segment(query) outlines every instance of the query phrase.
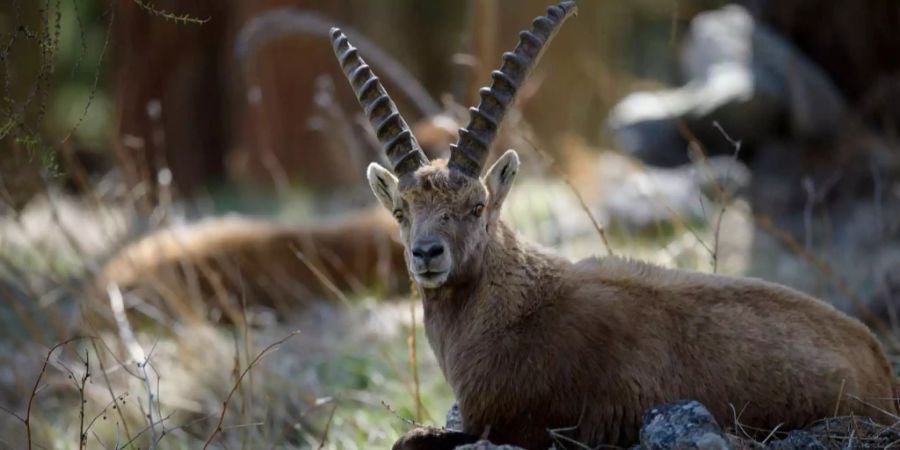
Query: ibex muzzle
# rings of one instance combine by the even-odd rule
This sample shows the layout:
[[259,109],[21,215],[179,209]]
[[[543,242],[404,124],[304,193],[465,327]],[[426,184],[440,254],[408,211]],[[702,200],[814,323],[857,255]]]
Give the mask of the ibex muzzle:
[[411,257],[410,271],[413,275],[418,283],[424,286],[432,287],[436,287],[443,283],[446,279],[450,269],[451,257],[445,250],[445,245],[439,237],[429,236],[415,240],[411,249]]

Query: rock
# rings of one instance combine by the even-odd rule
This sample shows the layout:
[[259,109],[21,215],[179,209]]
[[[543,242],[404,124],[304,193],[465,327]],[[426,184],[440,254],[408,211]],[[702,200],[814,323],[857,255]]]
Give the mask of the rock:
[[654,407],[645,412],[640,433],[640,450],[732,450],[728,439],[705,406],[696,401],[682,400]]
[[688,83],[678,88],[654,92],[639,92],[630,94],[614,107],[607,123],[618,147],[630,152],[651,165],[673,166],[688,162],[684,150],[687,143],[679,128],[686,126],[706,148],[708,154],[730,154],[734,149],[711,124],[717,120],[731,136],[736,136],[751,147],[781,133],[799,139],[828,137],[841,128],[841,121],[846,111],[846,102],[828,74],[795,47],[790,38],[756,20],[747,8],[730,3],[719,9],[697,14],[686,31],[679,60]]
[[463,423],[461,414],[458,407],[458,403],[454,403],[448,411],[446,417],[446,421],[445,428],[450,431],[454,431],[463,432]]
[[796,430],[790,432],[786,438],[768,443],[766,447],[769,450],[825,450],[826,448],[813,434],[807,431]]

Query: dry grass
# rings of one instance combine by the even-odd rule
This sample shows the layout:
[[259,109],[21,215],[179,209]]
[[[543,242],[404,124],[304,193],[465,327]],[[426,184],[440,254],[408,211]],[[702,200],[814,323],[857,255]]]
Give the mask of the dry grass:
[[[55,248],[24,232],[13,242],[6,238],[2,273],[19,276],[4,279],[2,288],[13,296],[12,305],[0,306],[0,318],[22,324],[0,334],[0,447],[9,448],[367,448],[386,448],[406,426],[383,408],[382,402],[393,405],[403,418],[441,417],[451,400],[434,361],[422,346],[424,341],[413,302],[383,304],[372,298],[334,291],[344,303],[312,302],[290,315],[277,317],[274,311],[256,307],[240,293],[224,289],[216,294],[224,303],[205,301],[188,276],[185,285],[159,285],[156,295],[180,306],[181,315],[163,315],[151,296],[145,299],[135,293],[95,287],[89,282],[96,273],[101,251],[73,255],[68,266],[57,268],[44,261],[42,270],[27,270],[32,259],[52,261],[56,252],[73,252],[79,237],[92,236],[91,228],[103,225],[102,217],[125,214],[104,198],[102,213],[87,216],[59,212],[78,200],[57,198],[42,205],[60,210],[47,214],[46,228],[80,230],[69,234],[75,245],[63,238]],[[229,323],[222,323],[214,312],[224,304],[238,306]],[[110,237],[108,252],[125,238],[120,231]],[[22,217],[7,218],[7,225],[13,227]],[[295,328],[304,333],[285,342]],[[72,340],[72,334],[88,334],[90,338]],[[185,271],[200,277],[201,268]],[[66,276],[85,281],[66,283]]]

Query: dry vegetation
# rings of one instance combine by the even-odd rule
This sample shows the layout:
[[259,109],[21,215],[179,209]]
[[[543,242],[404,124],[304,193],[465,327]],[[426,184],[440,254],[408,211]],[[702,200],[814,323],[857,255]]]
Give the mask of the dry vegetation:
[[[108,36],[76,60],[79,66],[91,65],[85,105],[61,134],[40,129],[51,83],[61,31],[81,29],[62,15],[71,7],[48,1],[41,26],[14,32],[4,51],[4,65],[17,38],[36,45],[26,48],[43,52],[33,90],[22,100],[5,93],[0,140],[9,150],[0,159],[0,449],[296,448],[386,448],[414,422],[441,425],[452,400],[421,329],[421,308],[395,284],[383,283],[384,271],[369,275],[377,281],[356,282],[326,255],[297,245],[269,260],[264,252],[246,261],[225,253],[131,275],[141,286],[113,284],[103,271],[120,249],[154,232],[210,216],[207,197],[179,198],[167,169],[133,184],[127,158],[105,172],[89,174],[66,141],[95,120],[90,105],[104,97],[96,92]],[[665,222],[642,232],[607,226],[595,173],[583,173],[598,162],[596,150],[576,138],[560,140],[558,153],[549,154],[521,115],[514,111],[504,133],[524,138],[515,142],[533,172],[514,189],[503,214],[522,233],[573,258],[615,252],[667,266],[741,274],[753,265],[751,245],[764,245],[772,260],[805,273],[854,300],[860,296],[830,260],[822,257],[718,184],[711,203],[701,199],[702,218],[684,218],[658,197],[645,200],[668,213]],[[900,428],[874,425],[860,418],[837,418],[814,428],[835,448],[890,448],[900,442]],[[277,198],[277,214],[260,220],[268,230],[310,230],[329,222],[309,195],[287,190]],[[150,2],[134,0],[145,13],[190,26],[201,26],[210,19],[163,10]],[[884,339],[894,361],[899,362],[892,324],[862,309],[860,313]],[[351,117],[329,98],[327,79],[319,87],[325,118]],[[610,152],[601,161],[625,161],[623,170],[652,184],[646,167]],[[340,200],[326,209],[352,215],[357,208]],[[701,144],[694,142],[696,170],[706,171]],[[395,258],[363,264],[369,268],[396,268]],[[330,146],[339,147],[360,139],[340,134]],[[732,433],[744,434],[737,412]],[[759,243],[759,232],[769,236],[768,243]],[[457,106],[448,102],[451,117]]]

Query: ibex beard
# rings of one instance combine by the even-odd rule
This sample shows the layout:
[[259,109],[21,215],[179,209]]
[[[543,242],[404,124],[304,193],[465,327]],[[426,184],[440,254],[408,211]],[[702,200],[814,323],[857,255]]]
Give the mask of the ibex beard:
[[[332,42],[339,61],[384,148],[392,169],[372,163],[367,178],[378,201],[398,219],[408,268],[422,297],[427,337],[459,406],[467,435],[536,450],[547,449],[553,441],[549,429],[591,447],[603,444],[631,445],[636,442],[643,412],[654,405],[681,399],[702,401],[723,425],[737,420],[753,429],[797,428],[833,414],[858,414],[885,420],[896,417],[895,380],[881,346],[865,326],[823,302],[788,288],[758,280],[667,269],[614,257],[592,258],[573,263],[524,241],[500,219],[500,210],[519,168],[518,155],[509,150],[481,176],[491,142],[516,91],[561,23],[575,11],[574,2],[562,2],[534,21],[534,29],[522,33],[515,51],[503,54],[503,66],[492,74],[492,86],[481,91],[481,101],[447,160],[429,161],[373,72],[340,30],[333,30]],[[453,448],[436,442],[441,433],[413,431],[396,442],[394,449]],[[453,445],[466,439],[453,435]]]

